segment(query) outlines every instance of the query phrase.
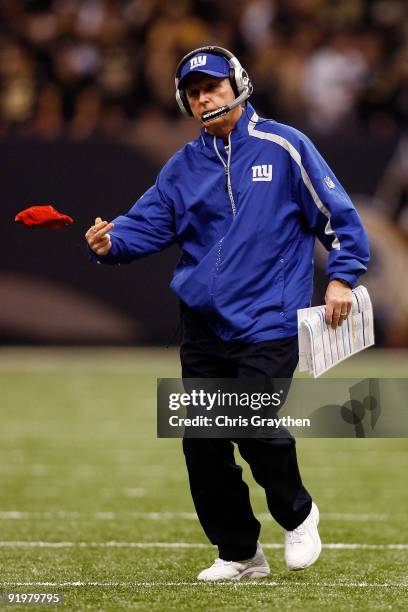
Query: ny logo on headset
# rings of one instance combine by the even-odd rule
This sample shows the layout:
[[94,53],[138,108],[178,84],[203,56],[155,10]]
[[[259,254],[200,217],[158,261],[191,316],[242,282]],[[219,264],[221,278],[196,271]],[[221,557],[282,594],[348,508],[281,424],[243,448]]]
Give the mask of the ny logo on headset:
[[263,164],[261,165],[252,166],[252,181],[254,182],[261,181],[265,181],[270,182],[272,179],[272,164]]
[[193,57],[190,61],[190,70],[198,66],[203,66],[206,64],[207,56],[205,55],[201,55],[199,56]]

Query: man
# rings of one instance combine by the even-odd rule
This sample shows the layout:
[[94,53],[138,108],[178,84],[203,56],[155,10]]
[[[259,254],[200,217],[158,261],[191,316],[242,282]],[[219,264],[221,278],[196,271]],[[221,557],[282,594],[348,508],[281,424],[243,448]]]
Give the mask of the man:
[[[109,223],[98,217],[85,235],[95,260],[111,264],[129,262],[178,242],[182,253],[170,286],[181,299],[183,327],[181,347],[182,375],[186,378],[264,377],[291,378],[298,361],[297,309],[309,306],[312,294],[314,241],[317,236],[329,251],[327,273],[329,280],[326,296],[326,322],[336,328],[349,316],[352,300],[351,288],[365,268],[369,257],[367,238],[357,213],[341,185],[307,137],[291,127],[259,118],[247,100],[253,90],[248,76],[232,53],[219,47],[205,47],[192,52],[182,59],[176,73],[176,98],[183,113],[193,116],[202,126],[200,136],[177,152],[163,167],[155,183],[126,214]],[[253,513],[241,468],[235,463],[233,442],[228,439],[183,439],[183,444],[192,495],[201,525],[212,543],[218,546],[219,558],[197,576],[201,581],[264,577],[270,572],[259,541],[260,525]],[[249,464],[255,479],[265,490],[268,506],[273,517],[285,529],[285,558],[289,570],[305,569],[316,561],[322,548],[317,528],[319,513],[299,475],[294,439],[283,438],[235,440],[241,455]]]

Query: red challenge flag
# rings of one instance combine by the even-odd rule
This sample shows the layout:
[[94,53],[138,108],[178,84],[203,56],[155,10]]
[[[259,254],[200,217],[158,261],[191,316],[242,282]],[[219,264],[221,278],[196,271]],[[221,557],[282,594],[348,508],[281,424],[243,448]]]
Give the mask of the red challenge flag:
[[60,213],[52,205],[43,205],[39,206],[32,206],[19,212],[15,217],[15,222],[22,224],[28,227],[43,227],[47,228],[58,229],[66,225],[72,224],[74,221],[70,216]]

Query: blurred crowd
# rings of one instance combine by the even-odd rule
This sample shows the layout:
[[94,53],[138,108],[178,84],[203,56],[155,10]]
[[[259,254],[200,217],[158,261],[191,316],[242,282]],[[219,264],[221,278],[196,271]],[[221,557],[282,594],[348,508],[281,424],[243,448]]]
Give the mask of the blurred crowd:
[[196,123],[181,116],[174,98],[174,71],[181,57],[194,48],[208,44],[220,45],[233,51],[250,74],[254,86],[253,103],[260,115],[294,125],[311,134],[336,143],[340,136],[346,141],[373,142],[394,151],[381,172],[373,178],[375,193],[357,198],[371,237],[373,260],[366,283],[375,301],[381,341],[395,347],[408,344],[408,285],[404,280],[408,263],[408,138],[406,132],[408,109],[408,0],[137,0],[0,0],[0,137],[20,137],[48,142],[62,140],[79,142],[94,138],[135,145],[159,165],[188,140],[196,136]]
[[138,137],[149,122],[173,122],[179,117],[174,98],[174,70],[181,56],[192,49],[205,44],[216,44],[232,49],[250,74],[255,85],[254,104],[263,115],[328,134],[357,128],[380,137],[392,136],[399,131],[407,116],[408,96],[408,2],[402,0],[180,0],[1,0],[0,8],[0,134],[15,133],[52,140],[63,137],[79,140],[98,135],[117,138],[131,137],[136,125]]

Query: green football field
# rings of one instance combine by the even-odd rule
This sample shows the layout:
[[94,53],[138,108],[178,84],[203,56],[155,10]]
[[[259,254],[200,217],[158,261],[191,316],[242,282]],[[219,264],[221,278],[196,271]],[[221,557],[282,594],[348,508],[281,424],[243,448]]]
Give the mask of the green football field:
[[[261,539],[272,570],[265,580],[207,584],[196,583],[196,574],[218,556],[201,531],[190,498],[180,440],[156,439],[156,377],[177,377],[179,373],[176,350],[50,349],[5,349],[0,349],[1,428],[0,461],[0,592],[25,593],[62,593],[64,610],[226,610],[230,611],[287,610],[408,610],[408,523],[408,444],[406,439],[298,439],[298,452],[304,480],[320,508],[323,551],[318,563],[304,572],[289,573],[283,563],[283,530],[269,518],[262,490],[253,481],[243,460],[246,481],[250,484],[254,508],[263,525]],[[408,377],[408,354],[367,351],[336,367],[330,375],[344,377]],[[5,611],[26,606],[2,606]]]

